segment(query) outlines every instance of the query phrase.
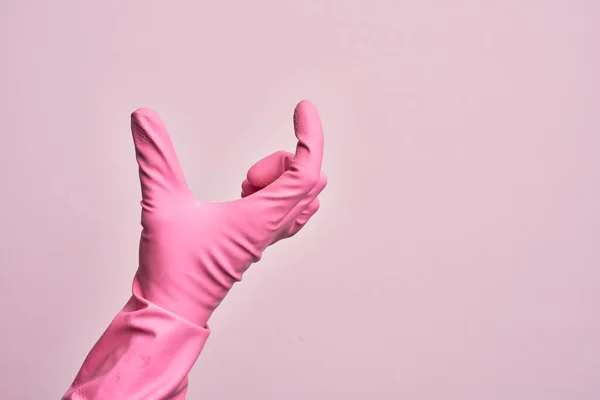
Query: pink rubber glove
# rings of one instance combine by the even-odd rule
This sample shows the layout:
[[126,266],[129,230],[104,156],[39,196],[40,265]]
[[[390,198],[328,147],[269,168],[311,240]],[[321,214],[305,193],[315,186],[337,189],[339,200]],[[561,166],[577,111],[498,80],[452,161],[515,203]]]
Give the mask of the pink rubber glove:
[[319,207],[318,195],[326,185],[326,177],[321,168],[323,153],[323,137],[320,119],[316,109],[309,101],[303,101],[295,108],[294,125],[298,143],[295,155],[281,151],[260,160],[250,169],[242,186],[242,199],[224,203],[204,203],[193,196],[186,183],[168,132],[156,113],[148,109],[140,109],[132,114],[132,129],[142,189],[142,230],[139,254],[140,264],[133,283],[133,295],[93,348],[63,399],[128,399],[184,399],[187,388],[187,375],[195,362],[209,334],[208,319],[234,284],[252,264],[260,259],[266,247],[299,231]]

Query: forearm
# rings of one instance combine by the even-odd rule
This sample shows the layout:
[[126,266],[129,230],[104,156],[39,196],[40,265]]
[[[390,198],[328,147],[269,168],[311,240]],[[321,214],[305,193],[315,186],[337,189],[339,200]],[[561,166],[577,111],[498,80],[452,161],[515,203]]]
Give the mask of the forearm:
[[187,376],[199,355],[209,335],[209,328],[197,326],[172,313],[149,302],[142,297],[135,281],[133,295],[125,306],[117,315],[87,356],[73,383],[62,400],[121,400],[161,399],[183,400],[187,389]]

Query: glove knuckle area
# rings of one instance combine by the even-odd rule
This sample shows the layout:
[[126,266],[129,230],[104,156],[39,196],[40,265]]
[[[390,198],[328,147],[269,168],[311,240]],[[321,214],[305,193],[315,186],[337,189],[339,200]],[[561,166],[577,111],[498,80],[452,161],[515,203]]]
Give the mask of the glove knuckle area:
[[298,173],[298,182],[301,188],[307,193],[311,190],[316,186],[320,179],[320,171],[314,169],[309,167],[298,167],[297,171]]
[[320,174],[316,186],[319,190],[319,192],[323,190],[327,185],[328,181],[328,178],[326,174],[322,169],[320,172]]

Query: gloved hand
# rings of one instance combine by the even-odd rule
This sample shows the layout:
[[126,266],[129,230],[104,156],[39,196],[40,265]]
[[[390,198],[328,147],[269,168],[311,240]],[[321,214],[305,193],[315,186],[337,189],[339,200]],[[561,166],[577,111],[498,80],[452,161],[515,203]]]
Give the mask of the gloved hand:
[[132,114],[132,130],[142,190],[142,231],[139,252],[139,267],[134,280],[133,290],[135,294],[199,326],[204,326],[213,312],[234,284],[253,263],[259,260],[267,247],[279,240],[295,235],[319,208],[318,194],[326,187],[326,176],[321,169],[324,142],[320,118],[314,105],[307,101],[301,101],[294,111],[294,128],[298,142],[295,154],[279,151],[257,162],[248,172],[246,180],[242,184],[242,199],[223,203],[202,202],[193,195],[187,185],[168,132],[156,113],[149,109],[139,109]]
[[88,400],[97,399],[126,400],[159,399],[184,400],[188,386],[187,376],[209,336],[207,320],[235,282],[240,280],[251,263],[259,260],[266,247],[281,239],[295,234],[319,208],[318,196],[327,183],[322,170],[323,138],[319,117],[314,106],[304,100],[295,109],[294,122],[298,143],[296,154],[277,152],[256,163],[249,171],[242,185],[242,199],[225,203],[204,203],[194,197],[187,186],[168,133],[156,113],[148,109],[140,109],[132,114],[132,129],[142,188],[142,230],[139,253],[139,267],[134,279],[132,296],[90,351],[73,382],[63,397],[64,400]]

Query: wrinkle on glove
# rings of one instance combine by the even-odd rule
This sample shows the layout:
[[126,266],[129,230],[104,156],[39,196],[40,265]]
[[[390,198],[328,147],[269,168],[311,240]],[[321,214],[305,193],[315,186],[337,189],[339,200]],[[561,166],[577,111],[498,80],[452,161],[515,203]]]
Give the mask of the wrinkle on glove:
[[307,101],[301,101],[294,111],[294,129],[298,141],[295,154],[279,151],[261,160],[251,167],[242,185],[241,199],[223,203],[206,203],[196,198],[189,189],[165,125],[154,111],[144,108],[132,113],[131,124],[142,194],[141,235],[139,247],[139,265],[133,281],[132,297],[111,323],[89,354],[63,400],[88,400],[95,399],[118,400],[184,399],[187,388],[187,376],[209,336],[208,320],[235,283],[239,281],[251,264],[260,260],[266,248],[278,241],[296,234],[319,209],[320,203],[317,197],[327,184],[327,177],[321,169],[324,141],[320,118],[314,105]]

